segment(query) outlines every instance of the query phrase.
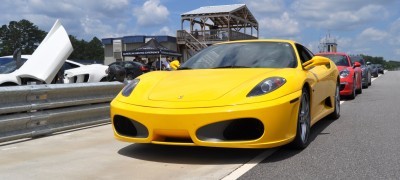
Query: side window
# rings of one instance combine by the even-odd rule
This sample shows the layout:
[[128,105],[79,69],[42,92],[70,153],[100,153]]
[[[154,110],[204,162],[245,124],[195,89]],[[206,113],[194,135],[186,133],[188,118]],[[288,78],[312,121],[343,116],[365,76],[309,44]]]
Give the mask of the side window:
[[66,62],[64,63],[69,65],[66,65],[70,68],[69,69],[81,67],[77,65],[72,63]]
[[70,63],[65,62],[62,68],[65,70],[72,69],[73,68]]
[[134,68],[134,65],[130,63],[126,63],[124,66],[124,68]]
[[347,58],[350,59],[350,62],[352,66],[356,61],[357,63],[357,59],[353,57],[348,56]]
[[298,51],[301,62],[303,63],[309,60],[314,56],[311,51],[310,51],[306,48],[303,46],[299,44],[296,44],[297,51]]

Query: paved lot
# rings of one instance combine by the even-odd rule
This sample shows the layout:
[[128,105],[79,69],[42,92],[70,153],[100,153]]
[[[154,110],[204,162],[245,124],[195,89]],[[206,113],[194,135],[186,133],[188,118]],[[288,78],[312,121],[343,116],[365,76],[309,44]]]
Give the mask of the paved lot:
[[116,141],[113,137],[111,125],[106,125],[97,127],[62,133],[55,135],[38,139],[24,141],[12,143],[3,143],[0,147],[0,179],[4,180],[29,179],[220,179],[244,164],[264,150],[250,150],[171,146],[133,144]]
[[400,111],[400,72],[388,72],[374,81],[373,85],[363,91],[363,94],[357,96],[355,100],[350,100],[343,103],[341,117],[335,121],[324,120],[320,122],[312,128],[312,138],[313,140],[308,148],[302,151],[294,151],[283,147],[250,171],[244,175],[239,179],[355,179],[398,179],[400,176]]
[[[296,151],[285,148],[261,150],[234,149],[148,145],[124,143],[114,140],[110,125],[105,125],[60,133],[50,136],[32,140],[25,140],[0,144],[0,179],[168,179],[220,179],[246,168],[256,166],[239,178],[244,179],[398,179],[400,175],[400,144],[398,140],[400,136],[400,82],[400,72],[389,72],[374,81],[372,86],[355,99],[347,101],[342,104],[342,117],[336,121],[324,120],[319,122],[312,129],[312,141],[309,147],[302,151]],[[261,154],[266,154],[266,160],[262,156],[260,164],[252,159]]]

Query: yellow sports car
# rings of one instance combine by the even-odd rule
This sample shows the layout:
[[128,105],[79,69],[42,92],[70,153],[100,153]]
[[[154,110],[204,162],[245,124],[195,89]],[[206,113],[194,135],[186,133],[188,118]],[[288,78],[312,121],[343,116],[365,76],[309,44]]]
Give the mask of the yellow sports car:
[[333,62],[327,58],[313,55],[309,50],[300,44],[289,40],[248,40],[244,41],[234,41],[213,45],[201,51],[187,61],[176,71],[161,71],[151,72],[140,76],[130,82],[111,103],[111,119],[115,137],[122,141],[138,143],[149,143],[170,145],[205,146],[235,148],[267,148],[279,146],[290,143],[297,148],[305,148],[309,142],[310,127],[319,120],[329,115],[336,120],[340,115],[340,101],[339,90],[340,80],[337,68]]

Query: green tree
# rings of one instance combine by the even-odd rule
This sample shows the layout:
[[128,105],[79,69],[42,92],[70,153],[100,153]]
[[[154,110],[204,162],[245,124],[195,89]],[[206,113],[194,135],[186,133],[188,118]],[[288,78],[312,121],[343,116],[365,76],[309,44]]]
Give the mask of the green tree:
[[[15,49],[21,48],[23,54],[32,54],[47,34],[45,31],[38,29],[38,27],[29,21],[24,19],[19,21],[10,21],[8,25],[2,25],[0,28],[0,56],[12,55]],[[69,35],[70,40],[74,50],[68,59],[75,60],[104,60],[104,49],[101,41],[95,36],[91,41],[88,42],[82,39],[78,40],[74,35]]]
[[96,37],[94,37],[87,45],[86,50],[88,58],[88,59],[93,60],[103,60],[104,58],[104,48],[102,42]]
[[387,61],[382,57],[375,57],[367,55],[361,55],[367,62],[371,62],[373,64],[381,64],[383,65],[385,69],[392,70],[398,70],[400,67],[400,62],[398,61]]
[[19,21],[11,21],[8,26],[4,24],[0,29],[0,55],[3,56],[8,55],[12,55],[15,49],[21,48],[22,54],[32,54],[37,47],[44,38],[46,36],[46,32],[41,30],[34,24],[27,20],[24,19]]
[[70,55],[69,59],[74,60],[103,60],[104,58],[104,49],[101,41],[96,37],[95,37],[90,41],[88,42],[82,39],[78,40],[75,36],[69,35],[71,42],[74,49],[73,53]]
[[78,40],[75,36],[69,35],[70,40],[74,50],[73,51],[71,55],[70,55],[68,59],[75,60],[79,60],[86,59],[85,56],[85,51],[86,41],[82,40]]

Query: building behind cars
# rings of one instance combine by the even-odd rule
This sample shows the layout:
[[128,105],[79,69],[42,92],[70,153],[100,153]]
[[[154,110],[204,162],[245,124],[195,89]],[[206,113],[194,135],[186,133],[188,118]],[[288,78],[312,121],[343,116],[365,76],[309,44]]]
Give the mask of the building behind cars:
[[[181,62],[185,61],[198,52],[212,44],[228,41],[258,39],[259,37],[259,25],[256,19],[245,4],[232,4],[228,5],[206,6],[191,10],[181,14],[181,29],[177,31],[177,37],[167,36],[146,36],[136,35],[112,38],[106,38],[102,39],[102,43],[104,44],[105,58],[104,64],[107,65],[117,61],[129,61],[133,60],[133,56],[124,56],[123,51],[130,51],[140,47],[149,40],[154,38],[162,45],[171,50],[176,51],[181,54]],[[208,19],[205,23],[204,19]]]
[[[156,39],[161,45],[171,50],[176,51],[178,50],[176,37],[168,36],[123,36],[125,37],[109,38],[105,38],[101,40],[104,45],[104,65],[108,65],[114,62],[123,61],[132,61],[134,58],[134,56],[124,56],[122,52],[133,50],[142,46],[152,39]],[[141,56],[141,58],[149,58],[145,56]]]

